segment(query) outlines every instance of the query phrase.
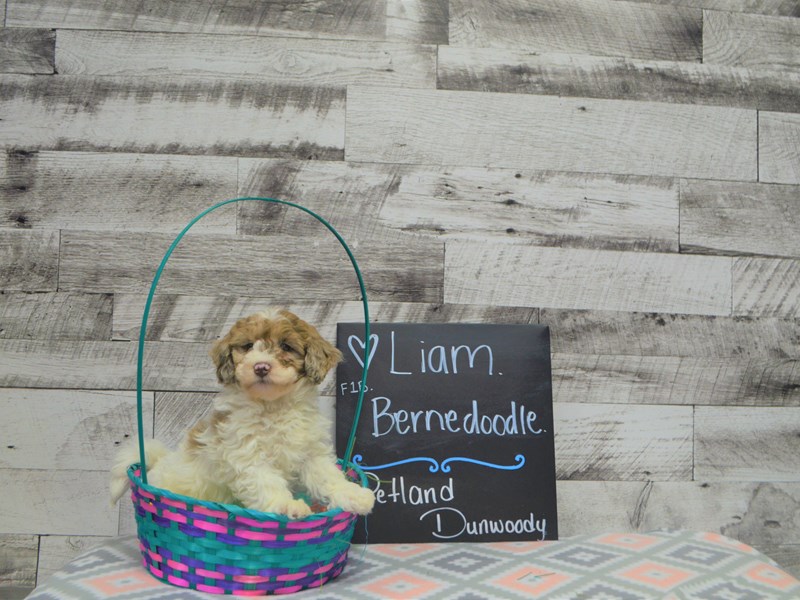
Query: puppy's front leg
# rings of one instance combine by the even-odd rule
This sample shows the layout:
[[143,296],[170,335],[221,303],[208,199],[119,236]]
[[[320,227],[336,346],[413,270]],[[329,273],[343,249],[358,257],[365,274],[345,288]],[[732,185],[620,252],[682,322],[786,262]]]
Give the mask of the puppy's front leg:
[[306,462],[301,473],[303,484],[313,497],[327,501],[331,508],[338,507],[346,511],[362,515],[368,514],[374,506],[375,498],[373,491],[348,480],[343,473],[336,465],[332,458],[328,456],[314,456]]
[[302,518],[312,513],[311,509],[304,501],[294,499],[287,481],[280,473],[266,466],[252,467],[236,478],[231,487],[235,495],[246,507],[261,511],[287,515],[292,519]]

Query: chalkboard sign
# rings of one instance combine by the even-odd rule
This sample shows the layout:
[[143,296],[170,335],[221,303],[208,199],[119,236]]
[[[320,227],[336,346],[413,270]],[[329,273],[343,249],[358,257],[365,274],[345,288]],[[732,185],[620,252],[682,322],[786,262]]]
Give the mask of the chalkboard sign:
[[[370,366],[353,459],[370,475],[377,502],[372,515],[358,523],[354,543],[472,542],[557,539],[557,526],[549,328],[536,325],[423,324],[381,324],[372,325]],[[337,370],[337,452],[344,454],[360,387],[364,346],[364,324],[338,324],[337,343],[345,358]]]

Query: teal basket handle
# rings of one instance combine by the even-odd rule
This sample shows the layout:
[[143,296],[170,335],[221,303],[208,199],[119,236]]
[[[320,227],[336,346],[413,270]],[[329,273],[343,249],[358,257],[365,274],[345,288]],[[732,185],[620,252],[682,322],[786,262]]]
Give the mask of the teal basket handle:
[[198,221],[208,214],[226,205],[241,202],[263,202],[279,204],[299,209],[318,220],[334,235],[346,252],[351,262],[358,281],[363,305],[365,329],[365,336],[362,378],[353,421],[344,457],[344,469],[350,463],[355,443],[356,428],[361,414],[366,386],[370,340],[370,327],[367,295],[362,275],[352,251],[343,238],[327,220],[309,209],[293,202],[263,197],[244,197],[226,200],[212,206],[200,213],[187,224],[174,240],[166,252],[156,272],[151,285],[143,313],[140,331],[137,361],[137,411],[139,448],[142,482],[147,485],[147,477],[145,455],[142,399],[143,377],[143,362],[147,322],[158,282],[169,258],[184,236]]

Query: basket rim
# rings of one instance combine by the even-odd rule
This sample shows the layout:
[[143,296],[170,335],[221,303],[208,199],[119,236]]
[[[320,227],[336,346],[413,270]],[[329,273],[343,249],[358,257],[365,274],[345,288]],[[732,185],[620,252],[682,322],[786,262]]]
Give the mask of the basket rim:
[[[353,513],[350,513],[339,507],[318,513],[313,513],[303,518],[293,519],[286,515],[255,510],[236,505],[204,500],[180,494],[143,482],[142,478],[135,473],[142,468],[139,463],[133,463],[128,467],[127,472],[128,477],[135,486],[156,495],[175,501],[193,505],[198,505],[211,510],[222,511],[235,516],[264,521],[275,521],[296,523],[311,522],[317,520],[334,518],[344,513],[350,515],[357,516]],[[355,462],[348,463],[349,470],[353,470],[359,476],[361,487],[368,487],[366,474]],[[338,459],[336,463],[343,464],[342,459]]]

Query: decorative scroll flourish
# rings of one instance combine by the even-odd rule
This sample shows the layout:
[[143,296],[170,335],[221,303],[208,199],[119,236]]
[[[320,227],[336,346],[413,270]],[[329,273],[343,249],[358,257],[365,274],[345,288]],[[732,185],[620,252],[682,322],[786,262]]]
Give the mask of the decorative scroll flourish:
[[440,463],[435,459],[428,457],[414,457],[381,465],[363,465],[363,455],[358,454],[353,456],[353,462],[366,471],[375,471],[395,467],[400,465],[418,462],[430,463],[429,472],[434,473],[440,471],[444,473],[449,473],[451,469],[450,463],[463,462],[490,468],[509,471],[521,469],[527,462],[523,454],[517,454],[514,458],[516,464],[510,465],[502,465],[478,460],[466,457],[453,457],[445,459]]

